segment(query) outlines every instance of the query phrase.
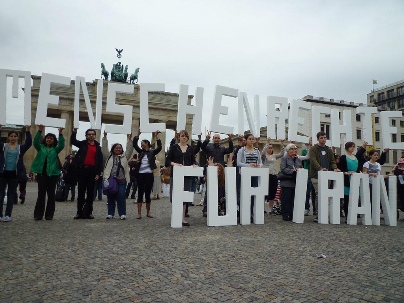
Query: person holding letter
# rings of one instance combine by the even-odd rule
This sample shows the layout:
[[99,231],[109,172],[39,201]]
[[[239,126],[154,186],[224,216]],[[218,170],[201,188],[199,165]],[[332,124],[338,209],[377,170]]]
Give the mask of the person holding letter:
[[[188,145],[189,136],[187,131],[181,130],[179,133],[179,142],[171,145],[167,156],[165,166],[168,167],[173,166],[196,166],[195,159],[195,149]],[[182,226],[191,226],[186,220],[186,204],[190,202],[183,202]],[[185,177],[184,184],[184,191],[189,191],[191,184],[191,177]],[[170,188],[173,188],[173,169],[171,169],[170,184]],[[170,192],[170,202],[172,202],[172,189]]]
[[[316,204],[316,210],[318,210],[318,170],[326,171],[333,170],[337,172],[341,171],[337,167],[334,157],[333,151],[329,147],[325,145],[327,140],[327,136],[325,132],[319,131],[317,135],[318,144],[316,144],[309,149],[310,167],[309,176],[311,180],[316,193],[315,206]],[[313,222],[318,222],[318,218],[317,215]]]
[[[237,167],[245,167],[260,168],[262,164],[261,154],[258,148],[254,147],[256,140],[252,134],[246,134],[245,136],[246,142],[246,146],[241,148],[240,149],[237,156]],[[258,177],[251,177],[251,187],[258,187]],[[253,215],[254,197],[251,197],[251,222],[253,222]]]
[[[43,125],[39,125],[37,134],[35,136],[33,144],[38,153],[37,154],[31,166],[31,172],[36,173],[38,180],[38,196],[34,212],[34,220],[42,220],[45,212],[45,219],[48,220],[52,220],[55,212],[55,195],[56,185],[59,179],[61,172],[60,161],[58,155],[63,149],[65,144],[65,140],[63,134],[62,135],[63,128],[59,128],[59,141],[54,134],[50,133],[46,134],[41,143],[42,134],[44,127]],[[46,194],[48,198],[45,211],[45,204]]]
[[273,214],[273,209],[274,201],[278,185],[277,172],[277,166],[276,168],[277,161],[280,157],[281,159],[284,154],[284,148],[283,144],[284,140],[281,140],[281,150],[278,154],[273,154],[273,147],[271,143],[271,138],[268,137],[267,143],[263,149],[262,154],[261,153],[262,159],[263,167],[269,167],[269,178],[268,191],[267,200],[269,203],[269,215]]
[[293,215],[295,194],[296,180],[296,175],[298,170],[303,168],[302,162],[297,155],[297,147],[294,143],[290,143],[285,147],[286,154],[282,157],[280,167],[280,173],[278,177],[280,181],[280,185],[282,190],[281,202],[282,200],[281,208],[283,220],[288,221],[293,220]]
[[[32,145],[32,139],[30,131],[30,126],[25,126],[26,136],[25,144],[19,145],[18,142],[19,134],[15,131],[10,131],[8,134],[8,142],[6,143],[0,142],[0,221],[9,222],[11,218],[13,207],[16,197],[15,193],[18,182],[18,176],[23,172],[24,168],[23,157],[25,153]],[[7,204],[3,220],[3,205],[5,194],[5,190],[7,187]]]
[[124,152],[121,144],[117,143],[112,145],[110,152],[108,152],[108,145],[107,134],[105,131],[102,141],[102,149],[103,155],[109,154],[104,167],[103,180],[107,180],[111,177],[115,178],[118,186],[118,192],[107,196],[108,214],[106,219],[110,219],[114,218],[115,210],[115,205],[117,205],[118,213],[121,220],[126,220],[126,187],[128,182],[130,182],[130,169],[128,162],[133,152],[133,145],[131,139],[131,135],[127,136],[126,152]]
[[155,149],[151,148],[151,143],[147,140],[141,140],[141,148],[138,147],[138,143],[139,137],[141,133],[139,128],[138,135],[134,137],[133,142],[133,146],[139,155],[137,166],[138,176],[137,180],[138,190],[137,206],[138,214],[137,219],[141,219],[141,211],[143,199],[143,195],[145,195],[146,207],[147,214],[145,215],[149,218],[154,218],[150,214],[151,199],[150,197],[153,186],[154,178],[153,171],[156,167],[156,155],[161,151],[162,147],[161,141],[158,137],[160,131],[156,131],[156,136],[157,148]]
[[70,138],[71,144],[79,148],[74,158],[74,160],[79,172],[78,177],[78,188],[77,209],[77,213],[74,219],[94,219],[93,212],[94,191],[95,181],[99,179],[103,169],[103,157],[100,145],[95,139],[96,133],[95,129],[88,129],[85,134],[87,140],[78,141],[76,138],[77,130],[75,127]]
[[350,188],[350,180],[353,173],[360,173],[359,166],[359,162],[357,158],[353,153],[355,149],[355,142],[346,142],[345,147],[346,155],[342,155],[340,158],[340,163],[339,163],[341,171],[344,173],[344,202],[343,207],[345,215],[345,218],[348,218],[349,196]]

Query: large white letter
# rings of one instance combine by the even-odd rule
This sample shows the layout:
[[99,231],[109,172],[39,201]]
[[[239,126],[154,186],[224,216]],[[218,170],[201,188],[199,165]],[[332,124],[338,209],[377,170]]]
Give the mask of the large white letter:
[[396,215],[397,205],[397,176],[389,176],[389,196],[387,193],[385,184],[383,176],[380,175],[372,179],[372,219],[373,225],[380,225],[380,203],[382,206],[385,224],[391,226],[397,226],[397,219]]
[[[239,134],[244,134],[244,121],[243,106],[246,115],[249,128],[254,137],[260,137],[260,130],[259,107],[259,96],[257,95],[254,96],[254,111],[255,117],[253,118],[248,100],[246,93],[240,91],[239,95],[238,100],[239,107],[238,105],[238,117],[239,121],[238,124]],[[255,124],[254,122],[255,119]]]
[[293,100],[290,104],[289,120],[288,127],[288,140],[291,141],[295,141],[299,142],[308,143],[309,141],[309,137],[305,136],[298,135],[298,126],[303,126],[305,122],[305,119],[299,116],[299,109],[307,110],[311,110],[311,104],[307,102],[305,102],[301,100]]
[[333,108],[332,110],[331,108],[331,120],[332,146],[339,147],[341,146],[341,142],[340,138],[341,134],[345,134],[344,139],[344,143],[351,141],[352,141],[352,127],[351,114],[351,110],[343,110],[343,123],[339,125],[339,115],[340,111],[337,109]]
[[171,227],[176,228],[182,228],[182,218],[183,202],[193,202],[194,197],[194,193],[189,191],[184,191],[184,177],[189,176],[196,176],[200,177],[203,176],[203,167],[182,166],[173,166],[173,179],[172,198],[172,206]]
[[[319,171],[318,174],[318,222],[321,224],[328,224],[329,200],[331,205],[330,214],[330,224],[340,224],[340,200],[344,195],[344,189],[343,174],[339,172],[327,171]],[[328,186],[330,180],[333,180],[333,189],[329,189]]]
[[[372,225],[371,214],[370,196],[369,185],[369,178],[368,174],[355,173],[351,175],[350,185],[348,213],[347,224],[352,225],[357,225],[357,214],[363,214],[362,219],[362,225]],[[361,207],[358,206],[359,197],[360,195]]]
[[196,87],[195,100],[195,106],[191,105],[188,105],[188,85],[182,85],[181,83],[179,91],[178,105],[177,120],[177,124],[176,131],[185,130],[186,124],[186,114],[193,114],[192,134],[200,135],[201,131],[202,118],[203,106],[203,93],[204,89],[200,87]]
[[391,138],[391,134],[397,134],[398,132],[397,127],[391,127],[390,124],[390,118],[402,118],[402,112],[400,111],[382,111],[384,112],[380,112],[381,124],[382,140],[383,144],[383,148],[398,149],[404,149],[404,142],[397,142],[393,143]]
[[307,187],[308,171],[309,170],[304,169],[300,169],[297,171],[296,180],[295,194],[294,203],[293,218],[293,222],[298,223],[303,223],[304,221],[304,216],[305,204]]
[[214,98],[212,110],[212,116],[210,126],[210,131],[226,134],[230,134],[234,132],[234,127],[225,126],[219,124],[219,119],[220,115],[228,115],[228,107],[221,105],[222,95],[236,98],[238,95],[238,90],[236,89],[226,87],[217,85],[215,88]]
[[166,123],[150,123],[149,120],[148,97],[148,92],[154,92],[165,91],[165,84],[161,83],[142,83],[138,86],[140,86],[140,128],[143,133],[150,133],[154,132],[158,130],[161,132],[166,132]]
[[226,215],[222,216],[218,216],[218,187],[217,166],[207,166],[207,211],[208,215],[207,220],[207,226],[222,226],[237,225],[237,203],[236,190],[234,190],[236,186],[236,167],[226,167],[225,170],[226,212]]
[[[255,224],[264,224],[264,206],[265,196],[268,192],[269,168],[259,168],[241,167],[241,190],[240,194],[241,198],[240,207],[240,223],[243,225],[249,225],[251,221],[251,208],[251,197],[253,196],[255,202],[253,210],[254,214],[253,216],[253,220]],[[258,177],[258,187],[251,187],[251,177]]]
[[123,124],[121,125],[105,124],[105,131],[110,133],[127,134],[131,134],[132,132],[131,128],[132,120],[132,113],[133,107],[129,105],[119,105],[115,103],[116,96],[116,92],[121,92],[129,94],[133,94],[134,90],[134,86],[129,84],[115,83],[108,82],[108,89],[107,96],[106,111],[112,113],[123,113]]
[[13,77],[12,94],[12,98],[18,98],[18,91],[19,78],[24,78],[24,125],[31,125],[31,73],[27,71],[9,70],[4,69],[0,69],[0,107],[4,109],[0,111],[0,124],[5,125],[6,123],[6,115],[7,83],[7,77]]
[[[289,115],[288,110],[288,99],[284,97],[267,96],[267,137],[276,138],[279,140],[287,139],[285,138],[286,132],[286,121]],[[279,105],[279,108],[276,108],[276,105]]]
[[373,140],[372,121],[372,114],[376,114],[378,112],[376,107],[357,107],[356,110],[356,114],[363,114],[363,137],[364,141],[368,142],[369,146],[374,144]]
[[85,80],[85,78],[77,76],[75,83],[75,88],[74,111],[74,128],[79,128],[79,121],[80,99],[80,86],[82,87],[86,108],[88,115],[90,123],[92,129],[97,129],[101,130],[102,101],[103,89],[103,80],[99,79],[97,83],[96,111],[95,118],[94,117]]
[[36,116],[35,124],[41,124],[45,126],[55,127],[59,128],[60,127],[65,128],[66,121],[65,119],[53,118],[47,117],[48,104],[58,105],[59,101],[59,96],[50,95],[50,91],[51,83],[56,83],[68,86],[70,86],[71,78],[51,74],[43,73],[42,75],[38,100]]
[[[321,131],[321,114],[330,114],[331,112],[331,108],[322,106],[312,106],[312,139],[317,138],[317,133]],[[326,143],[329,146],[331,146],[331,140],[327,140]],[[330,139],[332,138],[328,138],[326,139]]]

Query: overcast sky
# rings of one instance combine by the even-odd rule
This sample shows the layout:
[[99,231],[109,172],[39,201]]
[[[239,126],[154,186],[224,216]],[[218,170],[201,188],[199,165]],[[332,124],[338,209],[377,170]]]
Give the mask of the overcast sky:
[[[204,126],[209,127],[211,107],[215,85],[225,85],[247,93],[251,102],[254,95],[259,94],[264,113],[264,100],[267,95],[280,96],[296,99],[309,95],[366,103],[366,96],[372,88],[372,79],[377,79],[380,86],[404,79],[403,67],[404,63],[404,24],[402,20],[404,9],[404,1],[351,1],[303,1],[299,0],[261,1],[254,0],[244,1],[151,1],[18,1],[6,0],[0,2],[0,68],[30,71],[35,75],[50,73],[69,77],[82,76],[89,82],[100,77],[100,63],[104,62],[108,71],[117,60],[115,48],[123,49],[121,61],[133,73],[136,67],[140,67],[139,82],[166,83],[166,91],[177,92],[181,83],[190,85],[190,94],[194,94],[196,86],[204,87]],[[230,110],[230,117],[220,119],[223,124],[237,126],[237,111]],[[17,123],[21,118],[13,113],[7,113],[7,123]],[[235,108],[235,100],[225,99],[224,104]]]

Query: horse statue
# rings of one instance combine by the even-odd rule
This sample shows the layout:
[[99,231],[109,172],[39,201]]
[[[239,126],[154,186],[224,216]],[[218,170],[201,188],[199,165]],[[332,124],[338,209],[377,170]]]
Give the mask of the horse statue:
[[128,74],[128,65],[126,65],[124,70],[123,77],[124,78],[123,81],[125,83],[127,82]]
[[104,79],[108,81],[109,73],[106,69],[104,63],[101,63],[101,80],[103,76],[104,78]]
[[130,81],[131,85],[133,83],[135,83],[135,79],[137,84],[138,82],[138,75],[140,68],[136,68],[135,73],[131,74],[130,77]]

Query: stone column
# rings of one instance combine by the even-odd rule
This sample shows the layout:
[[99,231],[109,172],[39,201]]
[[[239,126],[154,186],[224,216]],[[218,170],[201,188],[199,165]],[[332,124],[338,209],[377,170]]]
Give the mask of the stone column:
[[[132,122],[132,138],[136,136],[138,134],[139,128],[139,117],[135,117],[134,115]],[[134,150],[133,154],[137,154],[138,153]]]
[[[24,163],[26,167],[27,173],[29,173],[32,163],[37,153],[36,149],[32,146],[32,147],[28,149],[24,156]],[[37,132],[38,127],[34,124],[35,122],[36,112],[36,108],[32,108],[31,113],[31,127],[30,132],[32,136],[32,138],[33,140]]]
[[70,144],[70,137],[72,133],[73,127],[73,114],[70,112],[65,111],[61,113],[61,118],[66,120],[66,123],[65,128],[63,132],[63,135],[65,139],[65,147],[62,152],[59,153],[59,158],[60,158],[62,163],[63,163],[66,156],[70,154],[72,149],[72,147]]

